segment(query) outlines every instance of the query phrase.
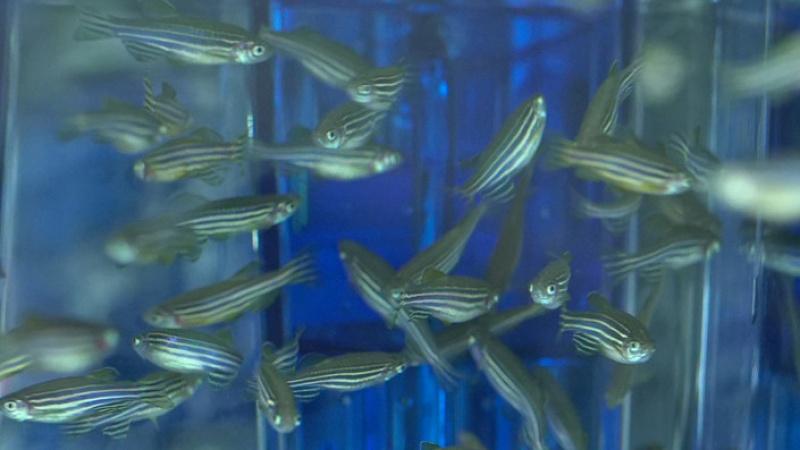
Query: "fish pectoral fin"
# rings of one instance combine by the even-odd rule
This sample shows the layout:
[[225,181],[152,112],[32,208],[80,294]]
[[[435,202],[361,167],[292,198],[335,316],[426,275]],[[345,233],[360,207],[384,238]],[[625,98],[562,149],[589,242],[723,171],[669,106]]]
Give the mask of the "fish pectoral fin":
[[121,40],[130,54],[139,62],[152,62],[166,55],[165,51],[154,46],[138,42],[127,40]]
[[578,353],[583,355],[588,356],[596,354],[599,350],[600,346],[598,340],[594,337],[590,335],[582,333],[576,333],[573,337],[573,343]]
[[158,396],[150,397],[143,399],[144,402],[156,407],[164,410],[168,410],[174,407],[174,403],[168,396],[164,395],[165,396]]

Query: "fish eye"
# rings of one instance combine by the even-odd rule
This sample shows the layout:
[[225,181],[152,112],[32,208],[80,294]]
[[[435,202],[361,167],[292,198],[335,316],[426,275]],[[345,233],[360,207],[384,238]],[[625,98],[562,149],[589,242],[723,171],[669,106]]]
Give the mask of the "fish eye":
[[135,336],[133,342],[134,346],[138,346],[142,344],[142,338],[139,336]]
[[364,95],[368,95],[371,93],[372,89],[370,85],[366,84],[362,85],[359,85],[356,89],[359,94]]
[[641,350],[641,344],[638,342],[634,341],[634,342],[629,343],[628,348],[631,353],[639,353]]
[[257,46],[254,46],[252,51],[255,56],[260,56],[264,54],[266,50],[264,46],[260,45],[255,45]]
[[4,404],[4,408],[9,411],[15,411],[17,408],[17,403],[14,401],[8,401]]
[[549,295],[553,295],[555,294],[557,290],[556,285],[552,284],[551,284],[546,287],[546,290]]
[[337,139],[338,135],[338,133],[334,130],[329,130],[326,134],[326,138],[330,141],[334,141]]

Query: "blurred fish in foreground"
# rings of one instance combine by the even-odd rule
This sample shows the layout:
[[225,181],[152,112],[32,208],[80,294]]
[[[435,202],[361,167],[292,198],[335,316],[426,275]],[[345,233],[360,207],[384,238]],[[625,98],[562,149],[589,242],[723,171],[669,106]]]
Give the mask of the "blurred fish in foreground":
[[[573,190],[572,195],[574,207],[577,216],[583,218],[598,219],[602,220],[606,229],[613,233],[621,232],[627,229],[630,219],[640,208],[642,201],[642,195],[625,191],[621,191],[613,190],[615,198],[613,200],[604,202],[596,202],[584,197],[577,192]],[[663,198],[670,198],[674,196],[666,196]]]
[[406,357],[401,353],[369,352],[347,354],[326,358],[319,362],[300,369],[287,380],[296,398],[303,401],[308,401],[318,396],[323,389],[341,392],[350,392],[363,389],[387,382],[404,371],[407,366]]
[[635,317],[623,311],[613,308],[607,299],[596,293],[591,293],[588,301],[595,311],[589,312],[579,312],[562,309],[559,325],[559,333],[566,331],[573,332],[573,344],[580,354],[588,356],[599,353],[616,362],[623,364],[640,364],[649,360],[655,350],[655,346],[645,326]]
[[691,143],[685,136],[674,132],[670,137],[667,146],[668,155],[677,163],[681,164],[693,178],[693,188],[703,191],[707,190],[709,181],[719,170],[721,166],[721,162],[703,143],[699,127],[696,127]]
[[800,196],[800,158],[787,158],[746,163],[725,163],[711,180],[710,191],[714,197],[732,209],[750,216],[772,222],[785,223],[800,220],[800,204],[797,200]]
[[800,34],[794,34],[785,38],[779,43],[768,50],[767,59],[736,67],[728,67],[724,74],[730,93],[736,97],[747,97],[767,94],[779,97],[786,95],[800,87]]
[[[162,58],[181,63],[212,65],[239,63],[240,64],[253,64],[265,61],[273,55],[273,48],[257,35],[238,26],[199,18],[178,15],[177,11],[157,17],[139,18],[132,19],[107,16],[93,9],[80,8],[80,25],[74,36],[77,41],[88,41],[115,38],[119,38],[129,53],[139,62],[151,62]],[[165,2],[158,0],[146,0],[146,2],[157,2],[162,6]]]
[[590,101],[584,114],[576,141],[583,143],[602,135],[613,135],[617,125],[620,106],[633,90],[634,83],[641,69],[641,60],[636,60],[624,69],[620,70],[616,61],[612,64],[607,77],[599,87]]
[[557,380],[546,368],[537,367],[532,370],[531,375],[540,386],[545,394],[545,414],[551,430],[555,436],[562,450],[586,450],[588,446],[588,437],[582,424],[576,408],[568,394]]
[[251,385],[255,391],[258,408],[264,413],[272,427],[279,433],[291,433],[301,422],[301,417],[292,391],[287,381],[295,369],[299,347],[298,342],[303,331],[299,331],[293,340],[280,349],[275,349],[273,344],[266,342],[262,345],[260,362],[257,374]]
[[189,228],[177,226],[173,223],[163,220],[149,220],[128,225],[108,238],[105,245],[105,254],[116,263],[123,266],[134,264],[150,264],[155,263],[170,264],[181,256],[193,261],[197,260],[201,254],[204,241]]
[[171,401],[168,407],[152,405],[144,401],[135,401],[115,407],[104,408],[66,424],[62,428],[67,435],[78,435],[87,433],[96,428],[102,427],[102,433],[113,439],[122,439],[126,438],[132,423],[147,420],[155,422],[157,418],[171,411],[192,396],[202,381],[202,376],[161,371],[152,373],[137,381],[137,383],[150,389],[163,393]]
[[708,208],[696,193],[688,192],[683,194],[672,196],[651,197],[647,203],[653,207],[652,215],[648,215],[646,219],[646,226],[651,229],[651,225],[657,227],[663,227],[665,222],[677,227],[688,226],[706,230],[719,235],[723,229],[720,221]]
[[4,373],[9,376],[12,367],[19,369],[27,366],[35,370],[62,373],[80,372],[98,364],[106,357],[115,351],[119,340],[119,333],[114,327],[67,318],[43,317],[29,317],[19,326],[0,338],[0,354],[7,355],[3,360]]

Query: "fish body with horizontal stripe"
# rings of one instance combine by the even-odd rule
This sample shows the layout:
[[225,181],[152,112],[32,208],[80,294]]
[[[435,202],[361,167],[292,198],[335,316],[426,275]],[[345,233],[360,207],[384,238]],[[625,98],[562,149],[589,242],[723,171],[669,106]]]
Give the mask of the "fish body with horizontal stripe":
[[62,378],[37,384],[7,395],[0,399],[3,415],[17,421],[31,421],[49,423],[65,423],[105,408],[120,406],[131,402],[142,401],[158,406],[169,405],[169,399],[159,392],[133,382],[115,380],[118,374],[115,369],[105,368],[84,376]]
[[350,48],[308,28],[300,28],[290,31],[277,31],[266,29],[261,30],[260,37],[280,52],[298,61],[319,80],[331,86],[342,89],[346,89],[350,81],[358,75],[372,69],[372,65]]
[[227,280],[183,293],[145,312],[142,318],[149,324],[156,327],[173,329],[182,328],[192,328],[222,323],[236,319],[248,311],[257,311],[272,305],[282,287],[311,281],[315,279],[314,262],[310,255],[304,254],[292,260],[278,270],[260,274],[249,273],[253,268],[252,263],[246,266],[236,274]]
[[265,195],[263,196],[247,196],[228,198],[209,202],[180,215],[175,224],[176,226],[190,229],[200,238],[224,239],[236,234],[265,229],[282,222],[289,218],[296,210],[301,199],[294,195]]
[[559,328],[560,332],[569,331],[574,333],[573,342],[578,352],[584,355],[590,355],[599,353],[613,361],[623,364],[640,364],[649,360],[655,350],[655,345],[643,323],[635,317],[623,311],[613,308],[607,300],[596,292],[589,295],[589,302],[595,311],[580,312],[572,311],[562,308],[560,318]]
[[432,271],[426,274],[420,283],[407,285],[392,292],[392,296],[397,305],[398,311],[402,309],[413,319],[432,316],[440,320],[451,323],[465,322],[488,312],[495,306],[499,299],[498,293],[485,281],[474,278],[455,276],[447,276],[439,272]]
[[528,289],[531,299],[534,303],[539,304],[548,309],[557,309],[570,300],[568,289],[571,276],[571,253],[565,252],[561,256],[550,262],[540,271],[528,285]]
[[350,101],[328,112],[319,123],[312,134],[313,142],[323,147],[331,149],[348,149],[357,148],[367,144],[387,114],[385,111],[371,109],[362,104]]
[[274,52],[271,46],[256,35],[238,26],[192,17],[174,15],[156,18],[122,18],[107,16],[92,9],[80,8],[80,23],[75,35],[75,39],[81,41],[118,38],[134,58],[141,62],[149,62],[164,58],[181,63],[208,65],[235,64],[254,64],[268,60]]
[[97,142],[110,145],[122,153],[131,154],[140,153],[152,148],[169,136],[169,128],[147,111],[138,106],[114,100],[107,100],[105,104],[100,110],[76,114],[69,117],[58,134],[62,140],[68,141],[85,134],[92,135]]
[[135,223],[127,226],[108,238],[105,245],[105,251],[108,257],[118,264],[124,266],[134,264],[140,265],[157,263],[169,264],[179,257],[184,257],[193,261],[200,257],[204,241],[190,229],[176,226],[172,222],[161,220],[151,220]]
[[298,399],[309,400],[317,396],[322,389],[343,392],[352,392],[385,383],[405,370],[407,363],[405,356],[401,353],[369,352],[350,353],[325,359],[318,363],[302,369],[288,378],[288,382]]
[[216,387],[224,387],[230,384],[238,375],[243,359],[242,355],[234,347],[232,340],[218,336],[191,330],[159,330],[145,333],[134,338],[133,347],[139,355],[163,369],[180,373],[204,373],[210,384]]
[[408,67],[402,64],[388,67],[376,68],[360,73],[348,82],[347,89],[348,94],[353,101],[367,105],[370,109],[381,110],[389,110],[397,100],[403,88],[409,81]]
[[505,121],[502,127],[489,144],[479,155],[476,161],[476,170],[459,190],[463,195],[472,198],[479,194],[484,195],[491,200],[505,198],[501,193],[506,192],[513,183],[513,178],[533,159],[539,147],[545,127],[547,114],[545,99],[541,96],[534,96],[521,104]]
[[612,65],[608,76],[599,87],[590,102],[584,115],[576,141],[581,142],[586,142],[600,135],[612,135],[617,125],[620,104],[625,100],[632,91],[634,82],[641,69],[641,60],[636,60],[626,68],[620,71],[616,60]]
[[154,91],[152,84],[149,78],[145,78],[143,83],[145,92],[144,109],[159,121],[165,128],[165,134],[168,136],[177,136],[188,130],[193,122],[193,118],[185,106],[178,101],[175,89],[167,82],[162,83],[161,94],[157,96]]

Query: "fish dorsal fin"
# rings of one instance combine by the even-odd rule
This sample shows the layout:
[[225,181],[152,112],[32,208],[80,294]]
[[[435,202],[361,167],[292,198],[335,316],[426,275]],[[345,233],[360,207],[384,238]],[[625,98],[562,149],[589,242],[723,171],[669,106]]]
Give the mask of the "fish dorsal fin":
[[319,353],[310,353],[302,356],[299,360],[297,364],[297,371],[303,370],[318,364],[327,359],[327,356]]
[[214,333],[215,337],[222,342],[233,347],[234,343],[233,336],[230,328],[224,328]]
[[221,136],[216,132],[206,127],[202,127],[190,133],[188,137],[193,140],[201,141],[206,142],[222,142],[223,140]]
[[610,311],[614,309],[611,305],[607,299],[600,294],[596,292],[589,293],[588,300],[589,304],[596,309],[602,311]]
[[138,0],[143,14],[149,17],[166,17],[175,16],[179,13],[173,4],[167,0]]
[[287,137],[287,142],[292,143],[306,143],[311,141],[312,131],[308,128],[300,126],[295,126],[288,132]]
[[261,273],[261,265],[259,261],[253,261],[248,263],[242,267],[236,272],[232,275],[231,279],[244,280],[249,279],[258,275]]
[[423,273],[420,280],[422,284],[427,283],[433,282],[447,276],[444,272],[434,268],[427,268]]
[[120,374],[118,370],[112,367],[105,367],[89,373],[85,376],[93,381],[102,382],[111,382],[117,379]]

